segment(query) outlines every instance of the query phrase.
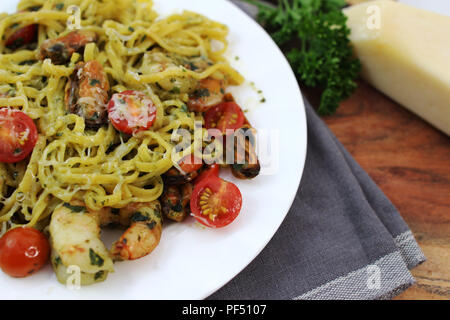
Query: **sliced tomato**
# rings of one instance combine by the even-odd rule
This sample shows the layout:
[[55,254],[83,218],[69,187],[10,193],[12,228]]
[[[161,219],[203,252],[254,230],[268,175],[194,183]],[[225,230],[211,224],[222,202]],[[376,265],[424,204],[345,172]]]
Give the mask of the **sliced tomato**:
[[239,105],[234,102],[223,102],[211,108],[206,112],[204,113],[205,125],[206,128],[209,129],[215,128],[220,130],[222,134],[226,134],[227,129],[236,130],[242,127],[245,121],[245,117],[243,112]]
[[32,274],[42,268],[49,259],[50,250],[50,246],[48,241],[44,234],[36,229],[25,227],[19,227],[6,232],[0,239],[0,267],[4,272],[13,277],[25,277]]
[[194,217],[201,223],[206,226],[213,228],[220,228],[228,225],[239,215],[242,205],[242,196],[237,186],[214,175],[212,173],[195,185],[190,202],[190,207]]
[[27,26],[26,26],[16,31],[10,36],[9,36],[5,42],[5,46],[11,49],[15,49],[27,44],[37,41],[38,25],[36,24],[32,24]]
[[203,163],[202,160],[192,154],[182,158],[178,163],[179,166],[181,170],[182,170],[186,173],[190,173],[196,171],[197,171],[203,167]]
[[152,126],[156,119],[156,107],[153,101],[145,94],[138,91],[128,90],[123,92],[114,94],[111,99],[108,105],[108,113],[110,121],[117,130],[129,134],[134,134],[140,131],[147,130]]
[[[235,102],[235,100],[232,94],[230,93],[226,93],[224,96],[224,101],[227,102]],[[244,115],[244,125],[247,125],[251,127],[251,125],[247,118],[245,117],[245,113]]]
[[13,163],[21,161],[31,153],[37,141],[38,135],[37,129],[32,119],[27,115],[19,110],[7,108],[0,108],[0,162]]

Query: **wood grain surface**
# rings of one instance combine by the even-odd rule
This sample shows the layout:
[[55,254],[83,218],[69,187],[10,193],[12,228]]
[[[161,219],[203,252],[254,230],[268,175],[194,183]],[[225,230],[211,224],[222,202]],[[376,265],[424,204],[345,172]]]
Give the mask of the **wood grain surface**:
[[[361,80],[356,91],[347,101],[343,102],[335,115],[323,118],[327,124],[356,160],[368,173],[396,207],[413,232],[427,258],[426,262],[411,271],[417,281],[415,285],[400,295],[395,299],[450,299],[450,138],[432,127],[421,119],[394,102]],[[317,106],[318,94],[306,89],[307,96],[313,104]]]

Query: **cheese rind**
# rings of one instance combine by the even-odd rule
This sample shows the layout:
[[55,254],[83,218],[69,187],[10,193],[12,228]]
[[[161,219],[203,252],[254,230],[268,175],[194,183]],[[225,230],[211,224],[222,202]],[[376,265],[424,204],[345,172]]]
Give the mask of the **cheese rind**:
[[398,3],[384,0],[380,0],[354,6],[344,10],[348,18],[347,24],[351,31],[350,38],[356,54],[361,61],[363,66],[362,76],[376,88],[426,120],[445,133],[450,136],[450,17],[444,16]]

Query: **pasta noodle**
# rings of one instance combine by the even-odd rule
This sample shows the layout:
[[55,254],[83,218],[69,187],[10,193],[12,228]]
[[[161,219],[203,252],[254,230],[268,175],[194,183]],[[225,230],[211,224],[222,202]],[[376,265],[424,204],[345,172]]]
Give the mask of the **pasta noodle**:
[[[222,80],[231,85],[241,84],[244,78],[228,64],[223,55],[227,48],[227,27],[201,15],[187,11],[161,19],[152,8],[152,1],[116,0],[69,0],[65,1],[21,0],[18,6],[18,13],[0,16],[0,38],[4,40],[10,30],[32,24],[39,24],[37,45],[11,50],[0,43],[0,106],[20,109],[36,121],[39,133],[39,138],[30,158],[14,164],[0,163],[0,221],[8,225],[2,229],[17,225],[38,226],[45,223],[59,204],[81,199],[89,209],[96,210],[106,207],[121,208],[132,202],[146,202],[158,199],[164,189],[161,175],[174,166],[171,159],[175,144],[171,139],[172,133],[181,128],[193,131],[195,120],[203,120],[199,114],[187,111],[186,104],[189,98],[188,90],[183,87],[193,82],[210,77]],[[122,134],[109,124],[94,130],[87,125],[82,117],[68,112],[65,103],[65,86],[77,62],[97,60],[103,67],[108,76],[112,94],[126,90],[139,90],[152,98],[157,110],[155,122],[150,129],[131,136]],[[59,37],[68,33],[67,20],[76,23],[78,13],[81,29],[94,31],[99,37],[98,41],[87,44],[82,52],[74,53],[67,65],[56,65],[49,59],[38,59],[39,48],[45,40]],[[189,68],[193,63],[197,66]]]

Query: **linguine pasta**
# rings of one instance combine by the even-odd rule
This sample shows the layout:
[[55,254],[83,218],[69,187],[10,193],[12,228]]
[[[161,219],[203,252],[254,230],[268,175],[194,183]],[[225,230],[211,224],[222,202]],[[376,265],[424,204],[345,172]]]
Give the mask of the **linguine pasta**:
[[[172,157],[176,143],[171,140],[172,134],[180,128],[194,131],[194,120],[203,120],[199,113],[190,112],[186,106],[192,86],[201,79],[211,77],[232,85],[242,84],[243,78],[229,64],[223,55],[227,48],[227,27],[198,14],[188,11],[162,18],[152,9],[152,1],[118,0],[21,0],[16,14],[0,14],[0,38],[5,39],[13,30],[33,23],[38,25],[38,43],[12,50],[0,43],[0,107],[9,107],[21,110],[35,120],[39,133],[39,138],[30,158],[14,164],[0,163],[0,220],[6,229],[16,225],[45,226],[54,209],[61,204],[81,200],[92,210],[99,210],[104,207],[122,208],[131,203],[148,202],[159,198],[163,190],[162,174],[173,166]],[[65,88],[77,62],[97,60],[103,67],[109,79],[110,95],[127,90],[137,90],[145,93],[154,101],[157,110],[155,122],[151,128],[131,136],[119,133],[110,123],[97,129],[89,128],[82,117],[68,112],[65,103]],[[84,51],[72,55],[69,63],[55,66],[50,59],[39,59],[39,48],[45,40],[60,37],[72,31],[67,27],[78,24],[82,29],[94,31],[98,36],[98,41],[86,44]]]

